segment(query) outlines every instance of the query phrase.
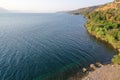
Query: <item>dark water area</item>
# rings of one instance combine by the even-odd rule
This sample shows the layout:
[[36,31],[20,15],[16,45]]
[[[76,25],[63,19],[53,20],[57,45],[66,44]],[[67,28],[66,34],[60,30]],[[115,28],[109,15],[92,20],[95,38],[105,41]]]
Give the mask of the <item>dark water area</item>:
[[0,14],[0,80],[66,80],[69,75],[76,72],[83,67],[87,67],[89,64],[97,62],[105,63],[110,62],[114,52],[111,48],[109,48],[103,44],[103,43],[96,40],[88,34],[86,29],[84,26],[84,22],[85,24],[86,20],[83,16],[79,15],[72,15],[59,13],[53,14],[29,14],[25,13],[27,14]]

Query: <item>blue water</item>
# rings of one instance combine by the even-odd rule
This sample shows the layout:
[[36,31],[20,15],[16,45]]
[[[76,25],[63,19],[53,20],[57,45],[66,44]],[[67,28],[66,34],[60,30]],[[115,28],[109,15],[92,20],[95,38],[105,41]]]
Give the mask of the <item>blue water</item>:
[[77,71],[83,67],[87,67],[90,63],[100,62],[105,63],[110,62],[113,55],[114,51],[109,48],[106,47],[103,43],[96,40],[88,34],[85,27],[84,26],[84,22],[85,24],[86,20],[83,16],[79,15],[72,15],[59,13],[53,14],[29,14],[25,13],[27,14],[0,14],[0,80],[66,80],[72,73],[76,73]]

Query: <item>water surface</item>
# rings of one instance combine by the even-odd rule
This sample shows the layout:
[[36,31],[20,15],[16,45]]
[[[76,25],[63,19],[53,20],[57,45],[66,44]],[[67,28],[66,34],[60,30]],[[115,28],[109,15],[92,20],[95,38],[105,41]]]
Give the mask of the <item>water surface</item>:
[[80,15],[78,16],[66,14],[58,13],[56,14],[0,14],[0,80],[66,80],[66,79],[70,74],[74,73],[83,67],[87,67],[90,63],[101,62],[103,63],[110,62],[111,58],[112,57],[114,52],[109,48],[108,48],[102,43],[89,36],[84,25],[86,21],[84,17]]

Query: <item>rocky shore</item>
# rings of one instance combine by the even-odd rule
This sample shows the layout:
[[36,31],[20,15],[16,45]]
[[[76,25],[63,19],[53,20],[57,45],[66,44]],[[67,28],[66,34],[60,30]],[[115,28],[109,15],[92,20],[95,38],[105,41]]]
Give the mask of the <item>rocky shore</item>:
[[115,65],[110,64],[106,65],[105,65],[100,68],[96,68],[96,70],[92,72],[89,72],[87,77],[86,75],[86,77],[82,79],[77,79],[80,80],[120,80],[120,66],[119,65]]
[[82,77],[79,71],[77,74],[77,75],[74,76],[69,78],[68,80],[120,80],[120,66],[118,65],[110,64],[102,65],[101,63],[98,63],[94,64],[90,64],[89,68],[83,68],[82,70],[84,74]]

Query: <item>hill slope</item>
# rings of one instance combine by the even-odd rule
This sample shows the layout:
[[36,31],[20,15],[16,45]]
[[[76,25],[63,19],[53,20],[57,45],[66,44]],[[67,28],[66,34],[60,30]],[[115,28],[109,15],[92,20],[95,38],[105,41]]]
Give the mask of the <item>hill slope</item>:
[[[120,5],[119,3],[111,2],[113,3],[109,3],[99,7],[100,8],[97,8],[91,12],[86,15],[87,21],[86,26],[89,33],[97,38],[106,42],[113,46],[113,48],[117,50],[119,54],[120,52]],[[115,56],[112,61],[115,63],[120,64],[120,55],[116,56]]]
[[100,6],[91,6],[93,7],[81,8],[76,10],[70,11],[67,13],[76,14],[86,14],[93,11],[94,10]]

